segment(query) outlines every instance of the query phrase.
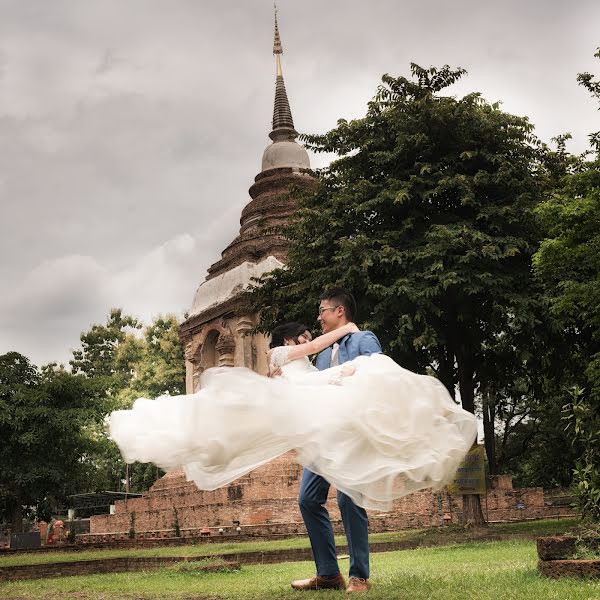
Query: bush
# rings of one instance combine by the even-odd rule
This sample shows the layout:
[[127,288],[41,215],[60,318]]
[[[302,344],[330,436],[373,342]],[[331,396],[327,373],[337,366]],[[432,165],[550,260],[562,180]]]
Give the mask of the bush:
[[572,401],[563,407],[563,418],[567,423],[566,430],[572,440],[572,444],[578,448],[579,457],[576,462],[574,472],[573,487],[578,499],[578,503],[584,517],[600,523],[600,415],[598,409],[593,406],[585,396],[585,390],[575,387],[569,392]]

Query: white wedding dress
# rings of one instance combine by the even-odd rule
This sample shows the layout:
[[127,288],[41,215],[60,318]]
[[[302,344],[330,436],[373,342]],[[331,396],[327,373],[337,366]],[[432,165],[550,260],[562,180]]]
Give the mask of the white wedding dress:
[[[359,357],[340,366],[319,372],[306,358],[289,361],[287,357],[291,347],[278,347],[272,352],[271,365],[282,369],[282,377],[267,378],[245,368],[213,368],[203,373],[200,391],[190,395],[161,397],[154,400],[138,399],[131,410],[113,412],[110,418],[110,433],[127,462],[152,462],[166,469],[181,467],[200,489],[211,490],[225,485],[291,449],[296,449],[298,462],[324,478],[352,498],[355,503],[368,509],[389,510],[394,499],[424,488],[441,488],[452,479],[460,462],[475,440],[477,428],[475,417],[454,403],[444,386],[435,378],[411,373],[383,354]],[[346,375],[349,364],[356,369],[351,376]]]

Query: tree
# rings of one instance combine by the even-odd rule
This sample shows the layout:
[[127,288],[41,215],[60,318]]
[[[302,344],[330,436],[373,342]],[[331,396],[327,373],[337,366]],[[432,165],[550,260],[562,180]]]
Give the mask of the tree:
[[[181,394],[185,392],[185,365],[183,351],[178,335],[178,321],[174,315],[159,316],[141,331],[142,325],[136,318],[124,315],[121,309],[112,309],[105,325],[97,324],[81,335],[82,350],[74,352],[74,359],[70,362],[74,369],[92,378],[98,378],[106,382],[107,395],[112,409],[129,408],[137,397],[154,397],[166,394]],[[106,424],[101,422],[92,433],[97,442],[97,451],[94,457],[95,470],[88,482],[88,489],[120,489],[122,480],[126,477],[126,466],[115,444],[109,439]],[[145,491],[164,472],[153,465],[134,463],[128,470],[129,490],[138,492]]]
[[571,401],[565,405],[563,411],[567,430],[572,440],[573,445],[578,449],[578,457],[575,465],[573,482],[583,517],[592,519],[600,525],[600,412],[597,405],[593,406],[589,399],[584,398],[583,390],[576,386],[570,391]]
[[[163,395],[185,394],[185,362],[183,348],[178,335],[178,321],[174,315],[157,316],[152,323],[144,328],[142,340],[129,336],[119,348],[115,357],[117,366],[127,365],[132,373],[127,385],[117,393],[117,405],[122,408],[130,408],[134,400],[140,397],[154,398]],[[135,463],[129,467],[130,490],[136,492],[146,491],[164,471],[151,464]],[[125,470],[125,464],[117,451],[115,465]],[[107,448],[109,455],[114,453],[115,447],[112,443],[112,450]]]
[[0,510],[11,522],[13,532],[22,531],[23,509],[50,501],[63,501],[69,493],[74,493],[89,475],[89,458],[96,451],[93,440],[87,433],[88,429],[102,419],[107,409],[103,387],[98,382],[79,375],[74,375],[61,371],[47,371],[43,377],[27,358],[14,351],[0,356],[0,485]]
[[111,383],[111,388],[119,389],[125,386],[130,377],[130,373],[127,369],[126,361],[121,359],[121,363],[117,363],[116,356],[120,346],[131,336],[131,332],[142,328],[140,321],[130,316],[124,315],[121,308],[113,308],[110,312],[106,325],[95,324],[88,332],[82,333],[80,337],[82,349],[73,351],[73,358],[70,362],[73,373],[82,373],[91,378],[107,378]]
[[561,424],[562,401],[558,392],[572,373],[580,368],[572,353],[573,341],[548,311],[548,304],[539,285],[531,288],[532,294],[538,297],[535,327],[520,331],[506,331],[487,344],[479,375],[479,394],[481,398],[485,442],[490,474],[511,473],[519,485],[568,485],[570,481],[570,468],[574,461],[572,454],[567,450],[568,440]]
[[[550,302],[550,309],[566,330],[571,331],[573,336],[573,353],[580,357],[583,370],[583,379],[577,382],[587,389],[591,397],[600,403],[600,132],[589,135],[593,150],[593,159],[581,163],[577,171],[564,176],[558,189],[538,207],[539,215],[548,232],[534,258],[535,273],[544,286]],[[595,81],[589,73],[578,75],[578,81],[600,101],[600,82]],[[600,59],[600,50],[594,55]]]
[[[582,162],[576,171],[564,176],[558,189],[538,207],[538,213],[548,232],[548,237],[542,243],[534,258],[535,273],[544,286],[550,302],[550,309],[571,337],[571,351],[578,368],[571,370],[562,393],[569,433],[579,454],[575,470],[575,485],[584,511],[596,520],[600,519],[600,453],[598,449],[598,425],[600,421],[600,131],[590,134],[592,158]],[[600,100],[600,82],[587,72],[578,76],[579,83],[585,87],[595,99]],[[600,60],[600,48],[595,55]]]
[[[303,136],[309,148],[317,152],[331,152],[339,156],[321,174],[317,192],[299,197],[300,208],[286,232],[290,245],[287,267],[263,278],[250,299],[261,310],[263,330],[284,318],[311,319],[320,291],[331,284],[340,284],[355,292],[364,326],[377,331],[386,351],[407,367],[417,371],[432,370],[454,396],[457,387],[463,407],[474,413],[478,385],[495,366],[485,362],[486,348],[506,332],[520,333],[536,326],[537,300],[532,292],[531,257],[537,246],[539,234],[533,210],[548,182],[540,162],[543,154],[527,119],[507,114],[474,93],[458,99],[440,93],[464,74],[463,69],[427,68],[411,65],[413,79],[385,77],[364,118],[349,122],[340,119],[336,128],[323,135]],[[478,523],[484,522],[478,497],[465,496],[467,520]]]
[[141,396],[155,397],[166,394],[175,395],[185,393],[185,360],[183,348],[180,341],[178,331],[178,321],[174,315],[157,316],[152,323],[144,328],[142,340],[130,337],[122,344],[115,356],[117,367],[122,369],[126,368],[130,369],[131,377],[121,397],[124,402]]

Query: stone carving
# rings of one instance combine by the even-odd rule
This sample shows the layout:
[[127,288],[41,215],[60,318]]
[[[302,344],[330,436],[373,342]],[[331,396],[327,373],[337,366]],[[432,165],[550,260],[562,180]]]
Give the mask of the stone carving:
[[234,356],[236,345],[236,341],[231,333],[222,333],[217,340],[216,347],[219,357],[219,366],[234,366]]

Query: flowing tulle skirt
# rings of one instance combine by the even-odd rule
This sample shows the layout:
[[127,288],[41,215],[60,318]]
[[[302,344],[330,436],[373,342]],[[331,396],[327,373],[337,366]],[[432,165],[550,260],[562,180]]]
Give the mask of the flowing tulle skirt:
[[296,449],[299,463],[322,476],[359,505],[369,509],[389,510],[394,499],[424,488],[439,489],[452,479],[459,464],[476,438],[476,418],[454,403],[444,386],[435,378],[415,374],[401,367],[385,355],[374,355],[349,361],[357,369],[352,376],[342,378],[339,385],[332,385],[322,378],[311,379],[311,374],[270,379],[243,368],[209,369],[203,377],[201,391],[190,395],[137,400],[131,410],[111,413],[110,432],[127,462],[152,462],[166,469],[181,467],[200,489],[211,490],[225,485],[291,449]]

